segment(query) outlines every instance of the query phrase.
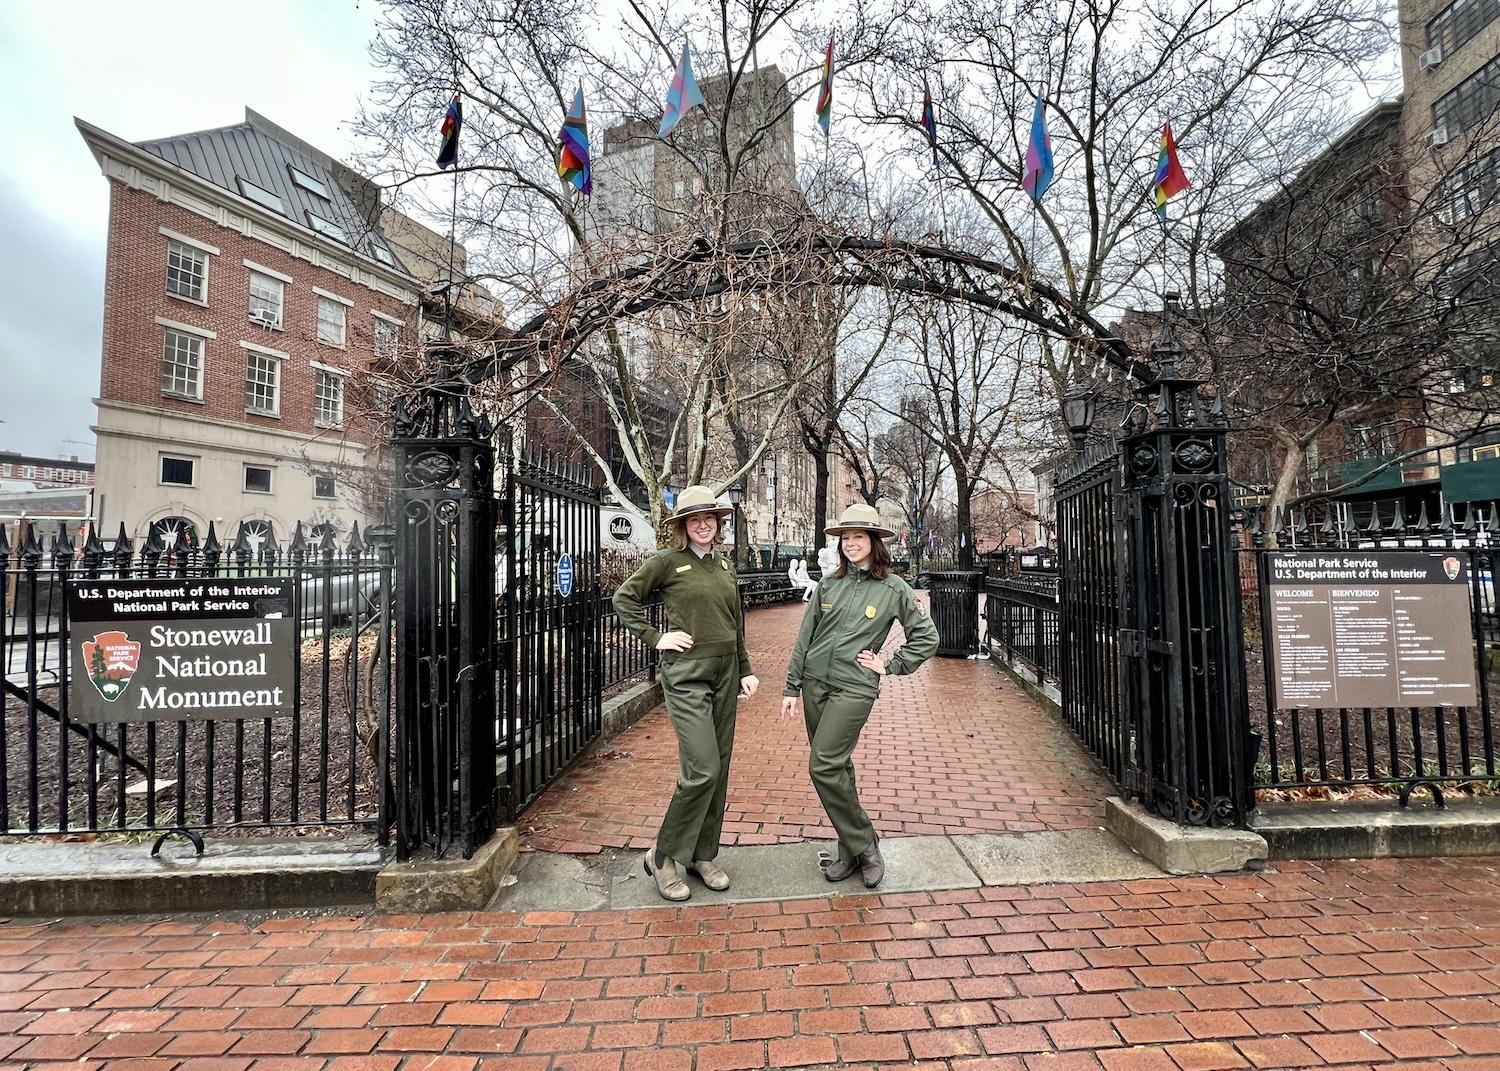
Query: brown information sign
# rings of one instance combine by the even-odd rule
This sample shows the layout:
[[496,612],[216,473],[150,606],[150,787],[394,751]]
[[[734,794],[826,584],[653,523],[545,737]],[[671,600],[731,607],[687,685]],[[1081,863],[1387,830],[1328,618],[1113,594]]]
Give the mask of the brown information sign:
[[71,581],[68,586],[70,653],[70,715],[73,721],[98,723],[263,718],[291,715],[298,648],[293,613],[293,579],[288,577]]
[[1473,706],[1478,702],[1471,618],[1469,563],[1463,555],[1414,551],[1381,552],[1321,551],[1290,554],[1268,553],[1268,607],[1277,708],[1331,708]]

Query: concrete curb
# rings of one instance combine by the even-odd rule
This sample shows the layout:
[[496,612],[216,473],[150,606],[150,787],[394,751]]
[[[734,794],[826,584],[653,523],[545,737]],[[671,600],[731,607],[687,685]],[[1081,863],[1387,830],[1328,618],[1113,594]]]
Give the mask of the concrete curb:
[[649,680],[640,683],[608,701],[603,706],[601,735],[594,743],[595,748],[632,726],[663,701],[661,681]]
[[1426,800],[1401,809],[1393,799],[1330,804],[1263,805],[1251,822],[1255,831],[1266,838],[1272,859],[1410,858],[1415,857],[1500,855],[1500,797],[1465,799],[1461,797],[1442,809]]
[[502,827],[467,860],[454,849],[455,857],[440,859],[416,859],[404,863],[391,862],[382,869],[376,879],[373,899],[377,911],[389,913],[415,913],[483,909],[493,898],[503,880],[514,868],[518,854],[518,837],[514,827]]
[[1233,872],[1259,866],[1269,856],[1266,838],[1252,831],[1214,827],[1184,827],[1149,814],[1138,804],[1112,796],[1106,799],[1106,828],[1121,840],[1166,873],[1177,875],[1210,874]]
[[369,904],[374,900],[378,873],[392,853],[368,842],[310,838],[294,840],[208,840],[202,857],[185,844],[169,841],[157,857],[150,856],[150,842],[12,843],[0,850],[0,915],[53,916],[281,909]]

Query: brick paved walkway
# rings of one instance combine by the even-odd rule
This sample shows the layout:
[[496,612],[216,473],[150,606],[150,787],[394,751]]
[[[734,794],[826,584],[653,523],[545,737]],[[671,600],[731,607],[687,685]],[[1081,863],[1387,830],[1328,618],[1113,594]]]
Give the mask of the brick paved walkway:
[[55,1061],[117,1069],[503,1069],[507,1071],[691,1071],[838,1066],[862,1071],[898,1063],[928,1071],[1206,1071],[1235,1068],[1496,1068],[1500,1061],[1500,859],[1290,865],[1264,875],[1010,889],[614,912],[138,921],[11,922],[0,926],[0,1067]]
[[[1034,831],[1095,826],[1102,822],[1102,800],[1112,791],[1105,776],[1067,732],[988,663],[935,658],[914,675],[888,679],[855,756],[863,804],[882,836]],[[808,749],[803,723],[778,719],[781,690],[803,608],[800,604],[752,612],[747,629],[752,662],[763,684],[755,700],[740,705],[725,830],[725,844],[763,844],[833,838],[806,771]],[[526,846],[541,850],[592,854],[606,848],[646,848],[653,843],[677,774],[675,736],[661,707],[612,742],[608,751],[572,770],[527,811],[519,824]]]

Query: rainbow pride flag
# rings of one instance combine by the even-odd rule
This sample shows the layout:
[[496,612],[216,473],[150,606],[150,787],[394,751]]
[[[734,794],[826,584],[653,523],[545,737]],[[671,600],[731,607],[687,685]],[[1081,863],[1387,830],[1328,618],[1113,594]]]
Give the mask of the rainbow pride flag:
[[580,84],[560,132],[561,145],[558,161],[558,174],[563,181],[570,183],[585,196],[591,194],[592,184],[585,106],[583,92]]
[[1190,188],[1190,183],[1179,161],[1175,142],[1169,122],[1164,125],[1161,138],[1159,159],[1152,185],[1158,214],[1164,222],[1166,218],[1166,203],[1172,197]]
[[817,119],[826,139],[830,133],[832,94],[834,37],[831,32],[827,45],[822,73],[822,79],[817,104]]

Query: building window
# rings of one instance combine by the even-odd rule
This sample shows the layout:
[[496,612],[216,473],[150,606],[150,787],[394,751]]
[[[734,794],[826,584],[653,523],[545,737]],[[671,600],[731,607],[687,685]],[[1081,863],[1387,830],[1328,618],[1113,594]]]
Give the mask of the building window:
[[373,246],[373,252],[376,259],[389,266],[396,267],[400,267],[393,253],[387,248],[381,245],[377,244]]
[[206,303],[207,254],[175,240],[169,240],[168,253],[167,290],[170,294],[200,303]]
[[162,391],[164,395],[201,401],[204,338],[170,328],[165,330],[162,379]]
[[1452,55],[1454,51],[1472,39],[1486,26],[1500,16],[1500,0],[1454,0],[1426,25],[1427,48],[1441,47],[1445,59]]
[[1437,215],[1441,221],[1451,226],[1481,213],[1500,200],[1500,149],[1494,149],[1479,159],[1458,168],[1439,183],[1434,194]]
[[320,427],[339,427],[343,424],[344,402],[344,375],[318,368],[315,371],[315,424]]
[[327,297],[318,296],[318,325],[317,336],[319,341],[341,347],[345,346],[345,328],[346,316],[345,307],[340,303]]
[[307,215],[310,227],[319,233],[332,238],[344,244],[349,244],[349,237],[342,227],[332,221],[309,211]]
[[30,480],[36,478],[36,467],[31,465],[22,466],[22,478]]
[[1382,172],[1366,177],[1339,202],[1344,226],[1353,227],[1381,220],[1384,215],[1384,194],[1385,176]]
[[244,465],[244,471],[243,488],[245,492],[269,494],[272,492],[272,468],[264,466]]
[[1500,107],[1500,56],[1497,56],[1433,104],[1433,127],[1445,129],[1449,138],[1478,124]]
[[160,483],[165,485],[186,486],[193,486],[195,462],[191,459],[160,455]]
[[677,180],[674,184],[674,197],[679,200],[684,197],[685,187],[683,180]]
[[236,178],[240,193],[248,199],[274,211],[280,213],[284,212],[282,201],[278,195],[242,178]]
[[284,285],[282,281],[252,270],[250,276],[248,313],[250,321],[264,326],[280,329],[282,325],[282,315],[284,292]]
[[280,358],[262,351],[246,349],[245,408],[249,412],[270,416],[279,416],[279,402]]
[[394,322],[376,318],[374,322],[374,355],[379,358],[392,359],[397,355],[399,328]]
[[294,184],[312,193],[325,200],[331,200],[329,188],[323,181],[291,165],[288,165],[290,175]]
[[336,480],[331,474],[315,474],[313,480],[313,497],[319,499],[334,499],[336,495]]

